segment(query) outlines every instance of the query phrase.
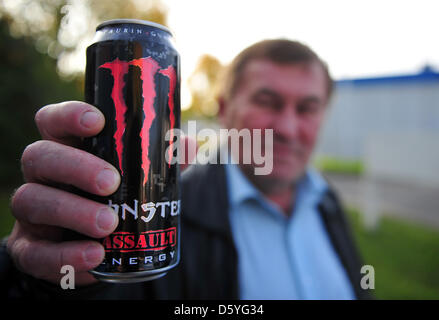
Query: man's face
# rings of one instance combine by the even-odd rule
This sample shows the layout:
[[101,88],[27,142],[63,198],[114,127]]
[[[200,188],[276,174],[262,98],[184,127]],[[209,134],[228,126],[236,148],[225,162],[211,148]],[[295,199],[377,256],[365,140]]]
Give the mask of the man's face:
[[264,176],[254,176],[251,166],[241,166],[246,174],[259,185],[290,185],[298,180],[304,172],[315,145],[325,112],[327,102],[326,79],[322,66],[316,62],[305,64],[277,64],[268,60],[252,60],[246,65],[241,78],[239,86],[232,97],[223,103],[220,113],[220,119],[226,128],[246,129],[273,129],[273,169],[270,175]]

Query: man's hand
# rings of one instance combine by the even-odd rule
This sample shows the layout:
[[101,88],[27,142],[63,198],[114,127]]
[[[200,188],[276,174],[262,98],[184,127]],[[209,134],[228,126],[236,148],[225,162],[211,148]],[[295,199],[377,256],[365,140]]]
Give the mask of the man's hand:
[[65,102],[44,107],[37,112],[35,120],[43,140],[34,143],[26,147],[21,158],[23,175],[26,183],[16,190],[11,202],[12,211],[17,221],[8,240],[8,251],[19,269],[35,277],[58,284],[61,277],[60,270],[63,265],[72,265],[75,270],[75,282],[79,285],[91,284],[96,281],[92,275],[87,272],[100,264],[104,257],[104,248],[96,241],[89,240],[77,241],[63,241],[63,230],[68,229],[96,238],[105,237],[114,231],[118,223],[118,216],[109,206],[89,200],[63,190],[67,186],[73,186],[93,194],[105,196],[115,192],[120,182],[119,173],[112,165],[95,156],[76,148],[80,143],[80,138],[98,134],[104,126],[105,119],[101,112],[92,106],[81,102]]

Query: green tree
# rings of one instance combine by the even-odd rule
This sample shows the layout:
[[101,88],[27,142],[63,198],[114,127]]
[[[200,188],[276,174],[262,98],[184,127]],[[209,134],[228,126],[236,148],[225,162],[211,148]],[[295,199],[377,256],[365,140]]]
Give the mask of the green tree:
[[35,112],[38,108],[47,104],[68,99],[81,99],[82,93],[77,82],[73,81],[68,82],[60,80],[56,70],[56,61],[50,57],[37,51],[28,37],[17,39],[9,36],[8,25],[4,20],[0,20],[0,95],[1,99],[0,114],[0,144],[2,150],[0,160],[0,178],[3,189],[21,182],[20,165],[19,161],[21,153],[26,145],[38,139],[38,133],[33,120]]
[[76,1],[72,0],[3,0],[0,4],[0,15],[8,22],[12,36],[18,37],[28,37],[32,38],[38,50],[49,55],[58,61],[58,69],[64,77],[71,77],[72,72],[82,73],[82,69],[76,69],[71,65],[84,56],[85,49],[92,40],[96,26],[103,21],[111,19],[121,18],[144,19],[166,25],[167,10],[159,0],[113,0],[109,1],[95,0]]
[[44,105],[66,100],[83,100],[83,67],[75,73],[71,73],[72,69],[64,68],[75,54],[85,56],[85,46],[90,43],[96,27],[101,21],[117,18],[132,18],[149,20],[166,25],[166,8],[158,1],[118,0],[107,1],[93,0],[76,1],[70,0],[2,0],[0,4],[0,144],[2,150],[0,158],[0,178],[2,191],[10,192],[11,188],[21,183],[20,160],[23,147],[40,138],[33,120],[35,112]]
[[189,111],[195,116],[202,116],[212,118],[216,115],[218,110],[217,99],[217,95],[221,76],[224,71],[224,67],[218,59],[208,54],[204,54],[199,58],[197,66],[191,75],[188,80],[189,91],[191,92],[192,100]]

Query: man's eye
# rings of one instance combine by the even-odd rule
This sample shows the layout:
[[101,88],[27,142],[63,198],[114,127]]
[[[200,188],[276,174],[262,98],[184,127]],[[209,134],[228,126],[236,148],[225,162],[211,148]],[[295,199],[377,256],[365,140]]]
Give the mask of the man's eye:
[[254,102],[261,105],[272,105],[274,103],[273,99],[267,98],[256,98]]
[[257,96],[253,98],[253,103],[254,103],[259,106],[263,107],[267,107],[276,108],[278,105],[279,104],[277,100],[271,97],[265,96]]
[[318,105],[316,104],[303,104],[297,106],[297,113],[300,114],[310,114],[314,113],[318,111]]

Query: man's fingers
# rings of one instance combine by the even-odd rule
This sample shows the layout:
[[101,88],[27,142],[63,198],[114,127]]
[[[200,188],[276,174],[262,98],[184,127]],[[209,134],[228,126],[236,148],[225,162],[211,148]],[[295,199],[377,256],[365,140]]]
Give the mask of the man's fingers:
[[[32,240],[22,237],[14,242],[9,249],[19,269],[37,278],[52,281],[61,277],[60,271],[63,265],[71,265],[74,269],[75,273],[82,273],[97,267],[102,261],[105,255],[104,248],[98,242],[92,241],[75,241],[55,243],[44,240]],[[91,281],[90,277],[86,280]]]
[[103,115],[98,109],[93,106],[83,102],[73,101],[45,106],[35,114],[35,121],[43,139],[55,141],[65,144],[76,145],[80,137],[89,137],[97,134],[104,128],[105,119]]
[[33,225],[45,225],[56,226],[73,230],[86,235],[97,238],[102,238],[114,231],[118,223],[118,216],[109,206],[60,190],[39,184],[29,183],[20,187],[13,196],[11,203],[13,213],[17,220],[25,223],[29,223]]
[[24,177],[27,182],[41,182],[45,183],[50,182],[61,183],[67,185],[72,185],[85,191],[99,195],[108,195],[116,191],[120,183],[120,176],[117,170],[112,165],[97,157],[84,151],[60,144],[52,141],[42,140],[34,143],[28,146],[23,153],[22,158],[22,169]]

